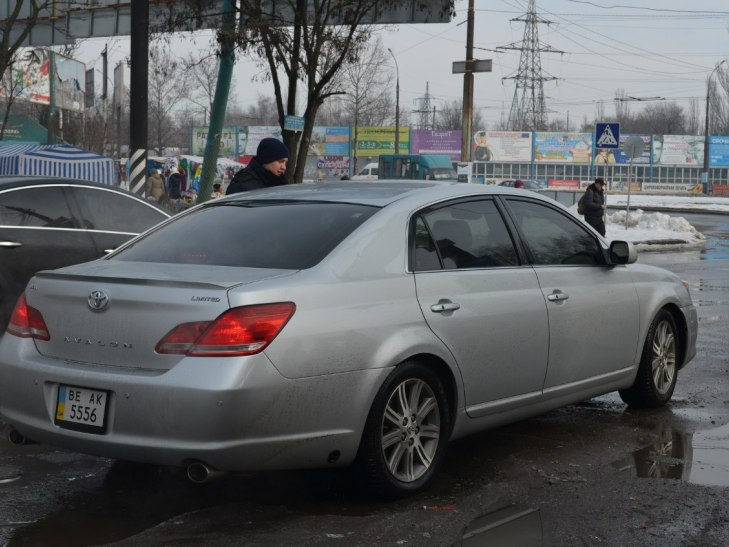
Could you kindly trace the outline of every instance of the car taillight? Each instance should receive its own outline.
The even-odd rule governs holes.
[[[295,304],[291,302],[238,307],[227,311],[212,322],[208,321],[179,324],[160,340],[155,349],[159,354],[183,354],[193,356],[227,356],[250,355],[260,352],[275,338],[295,312]]]
[[[50,335],[46,324],[40,312],[27,304],[25,292],[19,298],[12,313],[7,329],[7,333],[20,337],[27,338],[32,338],[46,341],[50,339]]]

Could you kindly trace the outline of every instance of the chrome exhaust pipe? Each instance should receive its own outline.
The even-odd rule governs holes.
[[[29,439],[15,429],[15,428],[11,428],[8,432],[7,437],[10,442],[15,445],[22,445],[35,444],[35,442]]]
[[[213,469],[201,462],[194,462],[189,464],[186,470],[187,477],[192,483],[201,484],[220,477],[225,473]]]

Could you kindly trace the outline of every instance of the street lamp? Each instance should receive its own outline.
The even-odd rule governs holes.
[[[709,179],[709,123],[710,101],[711,79],[716,71],[727,61],[724,59],[714,68],[707,80],[706,110],[705,127],[704,159],[704,163],[702,177],[702,181],[707,185],[705,190],[707,194],[711,193],[711,185]]]
[[[395,63],[396,69],[396,113],[395,122],[396,126],[395,145],[395,153],[399,155],[399,69],[397,61],[391,48],[388,48],[388,51],[392,57]]]

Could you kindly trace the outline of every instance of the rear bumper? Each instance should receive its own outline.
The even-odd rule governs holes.
[[[292,380],[282,377],[263,354],[242,358],[184,358],[171,370],[164,372],[85,365],[39,356],[32,341],[5,335],[0,340],[0,414],[23,435],[36,441],[80,452],[113,458],[162,465],[184,466],[193,461],[201,461],[216,469],[230,471],[327,467],[329,455],[336,450],[341,454],[335,465],[347,465],[354,459],[368,411],[375,393],[390,369],[369,370]],[[59,383],[108,391],[107,429],[102,435],[65,429],[53,424]]]

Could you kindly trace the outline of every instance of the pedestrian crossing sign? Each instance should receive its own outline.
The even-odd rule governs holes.
[[[619,148],[620,135],[619,134],[619,123],[596,123],[595,140],[595,148],[602,148],[615,149]]]

